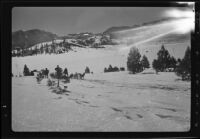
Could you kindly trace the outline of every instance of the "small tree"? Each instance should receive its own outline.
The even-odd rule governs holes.
[[[62,75],[62,68],[60,68],[57,64],[57,68],[56,66],[55,71],[56,71],[55,76],[58,80],[57,88],[58,86],[59,88],[59,80],[61,79]]]
[[[107,72],[107,68],[104,68],[104,72]]]
[[[150,65],[148,60],[146,56],[144,55],[141,61],[141,64],[143,69],[151,67],[148,65]]]
[[[152,66],[155,70],[157,74],[160,68],[160,63],[158,62],[159,61],[154,59],[152,63]]]
[[[190,47],[188,47],[185,52],[184,58],[181,60],[179,58],[178,63],[176,70],[175,71],[178,76],[181,76],[182,80],[191,80],[191,51]]]
[[[112,64],[111,66],[110,64],[107,70],[108,72],[112,72],[113,70]]]
[[[49,78],[47,81],[47,86],[53,86],[53,84],[51,80]]]
[[[86,73],[90,73],[90,71],[89,67],[86,67],[85,72]]]
[[[24,76],[28,76],[30,73],[29,69],[25,63],[24,67],[24,71],[23,72]]]
[[[68,70],[69,69],[65,68],[63,73],[68,76]]]
[[[125,71],[125,68],[124,67],[120,67],[120,71]]]
[[[127,62],[127,66],[128,70],[132,72],[133,74],[143,71],[141,70],[142,68],[140,61],[141,55],[142,54],[140,54],[138,49],[134,47],[133,46],[130,50],[129,54],[128,55]]]
[[[119,71],[119,68],[115,66],[113,69],[114,72]]]

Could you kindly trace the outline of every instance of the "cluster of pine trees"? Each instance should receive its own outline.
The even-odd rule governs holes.
[[[58,44],[52,43],[51,45],[45,44],[40,46],[42,47],[38,48],[32,49],[25,48],[18,50],[17,53],[12,53],[12,57],[17,57],[30,56],[40,54],[58,54],[62,53],[67,52],[70,50],[71,50],[71,48],[70,44],[63,42],[62,42]]]
[[[108,72],[112,72],[125,71],[125,68],[123,67],[118,68],[117,66],[112,67],[112,65],[108,65],[110,66],[108,68],[104,68],[104,73]]]
[[[145,69],[150,67],[149,61],[148,60],[146,56],[144,54],[141,60],[141,55],[138,49],[134,47],[133,46],[130,50],[129,54],[128,55],[127,63],[127,67],[130,72],[134,74],[137,73],[141,72]]]
[[[157,59],[154,60],[152,64],[153,68],[158,72],[158,71],[162,72],[165,71],[169,71],[171,68],[171,71],[175,72],[178,77],[179,75],[182,79],[183,80],[191,80],[191,59],[190,54],[191,56],[191,51],[190,47],[187,47],[186,52],[185,50],[185,54],[183,58],[184,59],[177,59],[177,60],[172,56],[170,56],[169,51],[164,48],[164,44],[158,52],[157,55]]]
[[[166,50],[163,44],[157,54],[157,59],[154,59],[152,63],[152,67],[157,71],[155,72],[175,72],[178,77],[179,75],[182,79],[183,80],[191,80],[191,59],[190,55],[191,51],[190,47],[187,48],[185,52],[185,56],[181,59],[176,60],[172,55],[171,57],[167,49]],[[130,72],[134,74],[137,73],[142,72],[145,68],[149,68],[149,62],[145,54],[141,60],[141,55],[138,49],[134,47],[130,50],[127,61],[127,67]]]
[[[158,72],[165,72],[169,70],[167,69],[171,69],[173,72],[176,68],[176,64],[177,62],[175,58],[169,54],[168,50],[165,49],[164,45],[162,45],[160,50],[158,51],[157,55],[157,59],[154,59],[153,63],[152,64],[153,68]]]
[[[34,76],[34,72],[37,70],[30,71],[32,70],[29,70],[29,69],[25,63],[23,73],[24,76]]]

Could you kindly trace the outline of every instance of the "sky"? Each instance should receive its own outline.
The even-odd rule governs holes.
[[[54,33],[61,36],[66,35],[72,33],[89,32],[98,33],[104,31],[110,27],[117,26],[132,26],[138,24],[163,18],[163,13],[167,10],[175,9],[171,7],[14,7],[12,10],[12,32],[19,30],[39,29]]]

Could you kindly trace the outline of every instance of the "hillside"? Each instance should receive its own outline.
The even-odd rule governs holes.
[[[31,46],[39,43],[53,40],[53,39],[58,37],[57,35],[50,32],[48,32],[41,30],[37,29],[33,29],[33,30],[24,31],[20,30],[12,33],[12,49],[17,48],[17,47],[20,48],[27,48]]]
[[[130,26],[119,26],[115,27],[111,27],[104,31],[104,33],[109,34],[110,33],[114,33],[112,32],[118,31],[130,29],[133,27]]]
[[[39,43],[41,43],[51,41],[56,38],[65,39],[74,39],[78,40],[82,44],[86,43],[84,41],[91,41],[90,38],[94,38],[96,36],[102,36],[104,39],[102,44],[112,44],[114,43],[110,40],[106,40],[105,42],[106,35],[108,35],[112,38],[110,39],[115,39],[116,37],[115,31],[116,32],[120,31],[129,30],[145,26],[161,23],[162,22],[171,20],[173,18],[165,18],[163,19],[157,20],[144,23],[143,23],[139,25],[127,26],[123,26],[111,27],[106,30],[102,33],[93,34],[93,33],[88,32],[76,34],[68,34],[64,36],[57,36],[56,34],[49,32],[44,31],[39,29],[35,29],[24,31],[20,30],[12,33],[12,49],[19,48],[28,48]],[[86,45],[88,44],[84,44]]]
[[[119,26],[111,27],[105,30],[103,33],[107,34],[111,34],[117,32],[118,31],[122,31],[136,28],[144,26],[147,26],[160,23],[165,21],[169,21],[175,19],[173,18],[169,17],[171,18],[165,18],[157,20],[147,22],[136,25],[130,26]]]

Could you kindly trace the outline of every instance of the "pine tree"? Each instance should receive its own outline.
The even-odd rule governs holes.
[[[155,70],[157,74],[160,68],[160,65],[158,61],[159,60],[154,59],[152,63],[152,66]]]
[[[170,68],[175,67],[176,63],[176,61],[174,57],[171,57],[168,51],[168,50],[165,49],[164,45],[162,45],[160,50],[158,51],[157,56],[157,60],[152,62],[155,62],[153,63],[152,64],[154,69],[158,71],[162,71],[160,72],[166,71],[167,68]]]
[[[68,70],[69,69],[65,68],[63,73],[68,76]]]
[[[108,72],[112,72],[113,68],[112,65],[109,65],[108,69],[107,70]]]
[[[142,67],[140,62],[141,54],[140,54],[138,49],[134,47],[133,46],[130,50],[129,54],[128,55],[127,62],[127,66],[128,70],[132,72],[134,74],[142,71]]]
[[[179,60],[176,70],[177,71],[175,71],[178,76],[181,76],[182,80],[191,80],[191,51],[190,47],[188,47],[185,52],[184,58],[181,60]]]
[[[29,69],[25,63],[24,67],[24,71],[23,72],[24,76],[28,76],[30,73]]]
[[[170,61],[170,55],[168,51],[168,50],[165,49],[164,45],[162,45],[161,50],[157,53],[158,57],[159,58],[157,58],[160,65],[160,71],[165,71],[166,68],[168,68]]]
[[[143,69],[151,67],[150,66],[149,62],[146,56],[144,55],[141,61],[141,64]]]
[[[104,68],[104,72],[107,72],[107,68]]]
[[[90,73],[90,71],[89,67],[86,67],[85,72],[86,73]]]

